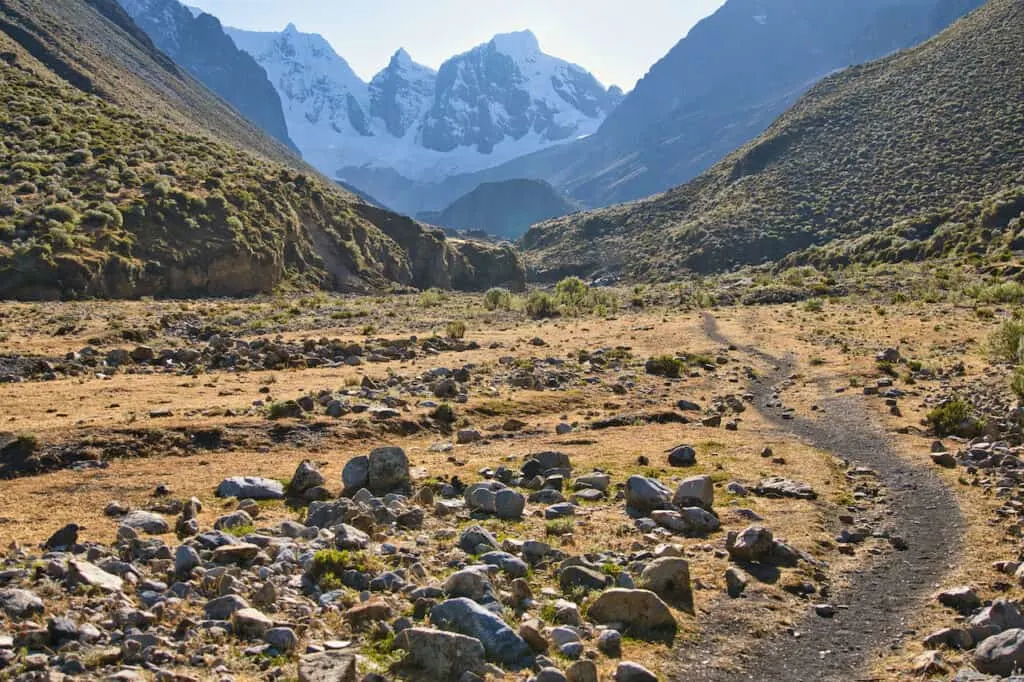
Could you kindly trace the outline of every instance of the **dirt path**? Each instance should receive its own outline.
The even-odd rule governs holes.
[[[780,411],[766,408],[777,388],[794,370],[792,358],[778,359],[752,348],[742,349],[778,367],[774,373],[751,386],[757,408],[779,428],[802,438],[816,447],[848,461],[853,465],[873,468],[889,490],[891,521],[909,547],[904,551],[890,551],[849,577],[849,588],[833,596],[830,602],[846,606],[832,620],[812,616],[795,626],[801,637],[783,635],[767,641],[749,653],[747,669],[740,674],[715,667],[716,642],[734,632],[737,625],[727,615],[707,630],[699,643],[680,652],[679,666],[670,679],[717,681],[744,679],[767,682],[871,680],[867,669],[876,653],[896,644],[905,634],[918,604],[929,596],[960,552],[963,523],[955,498],[934,473],[899,457],[859,396],[829,396],[820,402],[820,418],[783,420]],[[720,334],[713,316],[705,314],[705,330],[710,339],[725,345],[731,342]],[[742,607],[739,600],[723,606],[723,610]]]

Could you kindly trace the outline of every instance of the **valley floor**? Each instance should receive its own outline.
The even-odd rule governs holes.
[[[951,437],[936,446],[926,416],[941,401],[961,394],[994,413],[1009,387],[983,350],[998,321],[951,304],[901,303],[881,306],[851,297],[822,303],[687,309],[655,302],[610,314],[533,320],[519,311],[487,311],[480,296],[429,294],[372,298],[316,296],[238,301],[0,304],[0,476],[0,545],[8,548],[0,575],[0,676],[44,668],[105,675],[126,669],[143,678],[174,673],[201,680],[212,666],[240,679],[292,679],[310,651],[337,648],[355,655],[359,671],[432,679],[396,646],[395,632],[429,623],[424,610],[467,589],[480,604],[500,602],[498,612],[551,665],[582,681],[592,668],[609,680],[623,660],[634,661],[666,679],[898,679],[951,673],[976,664],[975,656],[927,637],[939,628],[957,628],[992,600],[1024,598],[1012,571],[1019,552],[1021,498],[1015,470],[962,466],[979,445]],[[347,462],[383,446],[400,446],[408,456],[411,497],[346,510],[345,522],[368,533],[356,567],[370,579],[389,575],[412,588],[340,585],[311,568],[315,551],[336,541],[306,515],[310,499],[336,500]],[[290,499],[242,503],[252,521],[227,534],[259,552],[232,564],[181,529],[182,500],[202,503],[192,529],[204,535],[239,507],[238,499],[215,496],[221,481],[236,476],[262,477],[289,485]],[[623,617],[599,619],[597,576],[620,587],[648,586],[668,605],[677,632],[655,636]],[[76,556],[130,577],[115,599],[67,583],[68,554],[43,555],[38,546],[68,522],[81,525]],[[627,513],[637,477],[659,481],[671,492],[705,475],[714,488],[704,514]],[[499,479],[528,498],[521,518],[498,519],[492,508],[460,486]],[[258,607],[267,622],[257,637],[236,622],[217,628],[208,601],[232,593]],[[496,547],[529,568],[493,570],[482,579],[461,576],[467,567],[498,559],[459,544],[474,525],[492,533]],[[61,615],[95,626],[98,636],[34,645]],[[525,468],[532,455],[564,452],[571,468],[534,486]],[[658,583],[644,568],[675,556],[688,562],[688,585]],[[770,553],[743,555],[728,535],[748,536],[770,528]],[[14,588],[39,595],[44,607],[16,614],[2,596]],[[308,459],[326,480],[314,491],[295,491],[297,467]],[[136,510],[154,511],[168,527],[118,531]],[[620,657],[610,656],[600,632],[610,623],[627,627]],[[174,564],[185,541],[198,549],[202,564],[182,574]],[[680,378],[649,374],[649,359],[674,356]],[[489,649],[486,657],[512,680],[527,677]],[[296,642],[274,644],[263,630],[291,629]],[[586,567],[590,578],[564,578],[572,565]],[[523,541],[547,543],[542,556],[532,556]],[[593,471],[607,474],[610,486],[591,485]],[[414,586],[441,588],[416,598]]]

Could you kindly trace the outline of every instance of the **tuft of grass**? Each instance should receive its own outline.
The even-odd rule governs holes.
[[[571,534],[574,530],[574,520],[571,518],[563,518],[561,519],[556,519],[546,522],[545,527],[546,536],[562,536]]]
[[[931,410],[927,416],[927,420],[931,425],[938,437],[953,436],[972,437],[978,435],[983,425],[974,415],[974,409],[970,402],[958,397],[947,401]]]
[[[673,356],[667,355],[652,357],[645,363],[645,371],[648,374],[670,378],[679,378],[685,365],[683,361]]]
[[[459,340],[464,338],[467,330],[466,322],[459,320],[449,322],[446,326],[446,336],[451,339]]]

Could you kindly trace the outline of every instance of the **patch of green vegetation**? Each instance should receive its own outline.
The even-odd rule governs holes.
[[[491,311],[498,310],[502,310],[506,311],[511,310],[513,302],[513,297],[511,293],[508,289],[500,288],[495,287],[488,290],[484,296],[484,305],[486,309]]]
[[[1014,317],[1005,321],[993,332],[988,341],[988,352],[992,359],[996,361],[1018,364],[1024,363],[1024,317],[1019,312]]]
[[[332,589],[339,589],[342,585],[342,576],[345,571],[354,570],[362,572],[371,572],[381,568],[380,563],[376,558],[364,552],[344,550],[327,549],[317,551],[314,555],[310,573],[311,577],[323,588]]]
[[[669,378],[679,378],[685,366],[684,361],[671,355],[663,355],[650,358],[645,365],[645,370],[647,374]]]
[[[528,296],[525,302],[524,307],[526,314],[533,319],[542,319],[555,317],[560,315],[558,305],[553,297],[548,293],[538,290],[533,290]]]
[[[236,537],[243,537],[250,534],[255,533],[256,529],[255,525],[251,524],[238,526],[226,529],[227,533]]]
[[[459,320],[449,322],[446,326],[446,336],[451,339],[460,340],[464,338],[467,330],[467,325],[465,321]]]
[[[545,524],[545,531],[547,536],[562,536],[572,534],[575,526],[573,518],[563,518],[547,521]]]
[[[958,397],[947,401],[931,410],[927,415],[927,420],[938,437],[951,436],[973,437],[978,435],[984,424],[975,416],[973,406],[967,401]]]

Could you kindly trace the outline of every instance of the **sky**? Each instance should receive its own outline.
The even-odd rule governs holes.
[[[578,64],[592,72],[604,85],[618,85],[627,91],[699,21],[723,4],[724,0],[488,0],[286,0],[185,0],[186,4],[196,6],[220,18],[224,24],[249,30],[279,31],[292,22],[300,31],[321,34],[365,81],[382,69],[396,50],[403,46],[416,61],[436,69],[448,58],[489,40],[495,34],[530,28],[538,37],[542,51]]]

